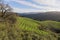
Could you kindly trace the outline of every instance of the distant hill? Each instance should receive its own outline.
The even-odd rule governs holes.
[[[33,12],[31,13],[26,13],[28,14],[24,13],[19,15],[22,16],[30,18],[37,20],[41,21],[40,20],[42,21],[45,20],[49,20],[60,21],[60,12],[43,12],[39,13],[39,12],[34,14]]]

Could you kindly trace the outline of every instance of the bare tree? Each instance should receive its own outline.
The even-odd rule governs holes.
[[[4,16],[8,13],[6,12],[11,12],[12,8],[7,4],[5,4],[3,0],[0,0],[0,12],[2,13],[1,17],[6,17]]]

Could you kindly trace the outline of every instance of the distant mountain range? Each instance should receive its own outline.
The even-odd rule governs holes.
[[[60,12],[53,11],[55,12],[37,12],[33,13],[35,12],[28,13],[24,13],[18,14],[21,16],[31,18],[35,20],[43,21],[44,20],[51,20],[56,21],[60,21]]]

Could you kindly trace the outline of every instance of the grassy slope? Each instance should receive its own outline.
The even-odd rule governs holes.
[[[60,22],[52,21],[38,21],[27,18],[23,17],[18,17],[17,24],[20,28],[21,26],[21,29],[31,31],[33,31],[40,32],[38,31],[42,32],[38,29],[38,25],[39,26],[43,25],[45,27],[53,27],[59,29],[60,29]]]
[[[57,34],[52,32],[41,30],[40,31],[39,27],[43,27],[41,25],[45,26],[44,27],[48,26],[46,27],[50,27],[50,23],[54,28],[60,28],[60,22],[50,21],[43,21],[41,22],[33,20],[28,18],[22,17],[17,17],[17,21],[14,27],[9,27],[8,28],[9,24],[7,26],[5,22],[0,22],[0,40],[2,40],[4,37],[4,40],[10,40],[8,39],[13,40],[13,39],[16,40],[35,40],[33,39],[38,40],[57,40],[57,35],[56,37]],[[12,35],[13,35],[13,36],[12,37]]]
[[[41,33],[42,34],[46,34],[47,35],[49,33],[39,30],[38,28],[39,24],[38,23],[40,22],[27,18],[18,17],[18,21],[17,24],[19,28],[20,26],[20,29],[28,31],[33,31],[40,34]]]
[[[54,38],[52,40],[54,40],[55,37],[53,36],[56,34],[48,31],[40,30],[39,30],[38,26],[42,27],[40,26],[43,25],[44,27],[48,26],[46,27],[50,27],[51,24],[54,28],[59,28],[60,30],[60,25],[59,27],[60,23],[60,22],[52,21],[43,21],[41,22],[37,21],[27,18],[22,17],[18,17],[18,21],[17,19],[18,22],[17,23],[18,27],[22,30],[34,32],[38,34],[44,36],[42,37],[49,37],[51,35],[51,38]],[[52,35],[50,34],[54,34],[54,35]],[[47,38],[46,40],[48,40]],[[46,36],[46,35],[47,35],[48,36]]]
[[[44,24],[44,26],[49,26],[47,27],[51,26],[55,28],[56,28],[60,29],[60,22],[52,21],[43,21],[39,23]]]

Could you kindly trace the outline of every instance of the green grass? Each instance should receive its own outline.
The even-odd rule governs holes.
[[[18,27],[23,30],[36,32],[39,34],[41,33],[42,34],[46,34],[47,36],[48,32],[44,32],[44,31],[38,29],[39,24],[37,23],[39,22],[31,19],[26,18],[18,17],[18,18],[17,22],[18,20],[17,25]]]
[[[52,36],[54,37],[53,35],[50,34],[53,34],[56,35],[53,32],[45,31],[44,30],[39,30],[38,26],[43,25],[46,27],[47,26],[50,27],[49,24],[51,24],[51,22],[53,27],[55,27],[55,28],[59,28],[59,25],[58,25],[60,22],[56,22],[56,21],[43,21],[41,22],[41,21],[32,20],[33,19],[25,18],[25,17],[19,17],[17,18],[17,22],[16,25],[17,25],[17,27],[19,27],[22,30],[24,31],[34,32],[34,33],[37,33],[38,35],[42,35],[43,37],[49,37],[51,35],[51,38],[52,38]],[[46,36],[46,35],[48,35]],[[55,26],[56,25],[56,26]],[[47,39],[46,39],[47,40]],[[53,40],[53,39],[52,40]]]
[[[15,24],[13,24],[15,25],[11,27],[9,24],[10,23],[4,22],[0,22],[0,36],[1,34],[0,38],[1,37],[0,40],[3,40],[1,38],[3,38],[7,40],[10,40],[8,39],[13,40],[13,39],[16,40],[34,40],[32,39],[39,40],[57,40],[58,38],[57,39],[57,34],[49,30],[48,31],[46,30],[40,30],[39,28],[43,27],[41,28],[45,27],[49,27],[47,28],[52,27],[59,29],[60,29],[60,22],[52,21],[38,21],[31,19],[23,17],[17,17],[17,20]],[[7,24],[7,25],[6,26],[6,24]],[[44,26],[41,26],[42,25]],[[13,36],[12,37],[12,35],[13,35]]]
[[[17,20],[17,26],[20,27],[22,28],[20,29],[31,31],[37,30],[35,31],[39,30],[38,27],[39,26],[43,25],[44,27],[48,26],[46,27],[52,27],[60,29],[60,22],[52,21],[38,21],[27,18],[23,17],[18,17]]]
[[[39,23],[43,25],[46,27],[51,27],[55,28],[60,29],[60,22],[52,21],[43,21]]]

